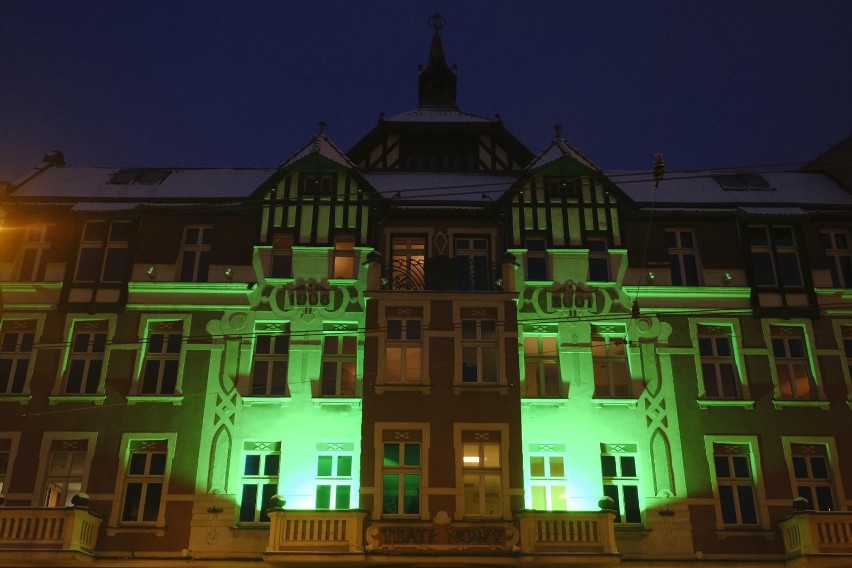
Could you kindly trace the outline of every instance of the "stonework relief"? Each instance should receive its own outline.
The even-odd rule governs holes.
[[[467,551],[474,552],[503,550],[513,551],[518,549],[519,533],[511,523],[475,523],[453,522],[447,512],[439,510],[431,522],[406,522],[402,523],[382,522],[375,522],[366,530],[367,550],[387,553],[421,551]]]
[[[305,280],[299,279],[292,283],[280,285],[268,285],[255,289],[249,296],[250,306],[256,310],[269,309],[276,316],[282,319],[310,321],[318,317],[324,319],[342,318],[343,314],[363,313],[363,300],[361,292],[354,286],[334,286],[312,279]]]
[[[534,314],[539,317],[575,317],[581,315],[605,315],[610,313],[613,308],[612,298],[608,290],[590,286],[570,280],[548,287],[526,287],[520,295],[518,308],[519,314]]]

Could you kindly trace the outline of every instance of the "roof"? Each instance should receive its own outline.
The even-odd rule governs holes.
[[[389,122],[422,123],[499,123],[500,119],[496,117],[490,118],[475,114],[455,108],[443,107],[418,107],[418,108],[387,117],[383,117],[381,120]]]
[[[191,169],[76,167],[61,166],[57,167],[47,167],[36,175],[29,178],[14,190],[12,198],[66,198],[70,200],[87,201],[115,200],[127,202],[162,201],[192,199],[239,199],[248,197],[275,173],[276,169]],[[157,172],[165,176],[157,183],[109,183],[115,175],[134,171],[139,172]]]
[[[323,157],[348,169],[355,169],[356,167],[340,148],[324,133],[324,124],[322,122],[320,132],[312,137],[310,141],[287,159],[281,167],[288,167],[293,165],[308,157],[317,155]]]
[[[779,208],[792,205],[813,206],[819,205],[852,206],[852,193],[824,174],[807,172],[768,172],[758,174],[768,183],[769,189],[746,189],[740,190],[724,189],[716,178],[729,176],[740,175],[736,172],[724,171],[670,172],[660,183],[658,189],[654,190],[651,172],[607,172],[608,179],[638,204],[653,203],[666,206],[692,206],[696,204],[740,207],[755,206]],[[756,175],[743,173],[750,176]]]
[[[571,145],[561,136],[558,136],[552,140],[550,144],[546,147],[537,155],[533,159],[526,167],[527,170],[537,169],[565,157],[568,157],[577,162],[595,171],[602,171],[592,161]]]
[[[365,179],[385,198],[414,199],[455,201],[471,201],[480,202],[484,199],[497,200],[517,180],[514,176],[460,173],[408,172],[374,172],[364,174]]]

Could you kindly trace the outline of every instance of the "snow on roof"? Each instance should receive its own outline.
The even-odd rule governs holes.
[[[481,201],[485,199],[497,200],[518,179],[513,176],[508,176],[481,174],[421,172],[375,172],[364,174],[365,179],[385,198],[413,199],[459,201]]]
[[[601,171],[593,162],[572,146],[562,137],[557,137],[544,149],[527,165],[526,169],[530,170],[538,168],[567,156],[593,170]]]
[[[418,107],[418,108],[387,117],[383,117],[382,120],[390,122],[418,122],[441,123],[468,123],[499,122],[499,119],[495,117],[491,118],[478,115],[454,108],[440,107]]]
[[[313,154],[318,154],[329,160],[349,169],[355,169],[356,167],[345,154],[323,131],[313,136],[310,141],[286,160],[281,167],[287,167],[296,163]]]
[[[119,199],[126,201],[167,200],[171,199],[244,198],[250,195],[275,173],[275,169],[188,169],[73,167],[49,167],[14,190],[13,197],[40,197],[92,199],[100,200]],[[109,183],[118,176],[133,172],[158,172],[165,175],[158,183]]]
[[[706,171],[698,172],[670,172],[660,183],[658,189],[654,190],[651,172],[611,172],[606,174],[609,180],[637,203],[646,204],[653,202],[659,205],[683,205],[687,204],[722,205],[741,207],[749,205],[782,207],[786,205],[852,205],[852,194],[827,176],[813,172],[768,172],[759,174],[767,184],[768,189],[744,189],[740,190],[724,189],[719,180],[733,176],[752,176],[756,174]]]

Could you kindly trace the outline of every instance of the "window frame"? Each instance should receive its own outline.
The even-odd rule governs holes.
[[[342,234],[334,237],[333,245],[330,250],[329,259],[329,279],[342,280],[353,280],[358,278],[359,270],[358,257],[359,259],[359,252],[355,236],[351,234]]]
[[[568,457],[566,453],[564,444],[534,443],[528,445],[528,450],[524,456],[524,464],[526,484],[526,507],[531,510],[542,511],[570,511],[568,491],[569,486],[567,473]],[[551,458],[557,458],[562,460],[562,475],[552,475],[553,465]],[[534,475],[533,458],[541,458],[543,475],[539,476]],[[536,508],[536,488],[542,488],[544,500],[544,508]],[[559,491],[561,488],[562,494],[555,497],[563,500],[561,506],[554,506],[554,491]]]
[[[109,358],[111,354],[117,316],[113,314],[99,315],[81,317],[76,315],[67,316],[63,337],[67,338],[61,367],[52,394],[53,400],[102,400],[104,396],[104,387]],[[101,357],[101,367],[96,391],[92,393],[69,393],[67,389],[71,366],[75,351],[73,351],[78,325],[93,325],[97,323],[105,323],[105,345]],[[95,334],[99,330],[93,330]],[[90,350],[84,353],[92,353]]]
[[[0,455],[6,454],[5,461],[0,458],[0,464],[6,468],[0,467],[0,493],[9,499],[12,494],[8,491],[11,481],[20,441],[20,432],[4,431],[0,433]]]
[[[742,342],[742,333],[739,320],[735,318],[708,319],[704,318],[691,319],[689,323],[690,334],[694,351],[694,356],[697,381],[698,401],[699,406],[742,406],[750,408],[755,404],[751,394],[744,358]],[[709,397],[707,393],[703,365],[704,359],[701,353],[700,340],[705,334],[717,330],[729,339],[732,353],[729,359],[734,366],[734,370],[737,380],[738,398],[731,398]],[[714,358],[713,362],[721,361],[726,358]],[[708,332],[702,333],[702,328],[708,328]]]
[[[820,230],[820,239],[826,256],[829,262],[829,268],[833,288],[852,288],[852,233],[848,230],[837,228],[826,228]],[[846,248],[839,247],[837,238],[840,234],[846,241]]]
[[[507,501],[510,493],[508,475],[508,433],[506,424],[476,424],[454,423],[454,436],[456,452],[456,473],[457,493],[455,518],[474,519],[500,519],[507,520],[511,517]],[[498,445],[499,465],[492,467],[477,467],[464,464],[465,446],[478,445],[480,463],[485,461],[484,445]],[[486,494],[487,483],[483,483],[484,478],[497,475],[499,479],[498,512],[490,514],[484,514],[481,509],[483,498]],[[465,475],[479,477],[479,491],[480,509],[476,512],[467,511]]]
[[[747,241],[750,257],[751,272],[753,276],[753,286],[758,289],[787,289],[800,290],[805,287],[805,278],[796,227],[791,225],[761,224],[747,224],[746,229]],[[798,282],[787,282],[780,271],[788,264],[780,261],[787,256],[791,256],[795,261],[798,277]],[[782,230],[788,231],[793,244],[778,244],[778,237],[776,233]],[[757,259],[765,255],[767,264],[759,270],[757,266]],[[759,243],[754,242],[754,235],[757,230],[762,230],[763,237]],[[761,274],[771,274],[772,281],[760,281]]]
[[[158,536],[164,536],[166,529],[166,510],[170,501],[169,494],[169,487],[174,456],[176,452],[177,434],[168,432],[124,432],[122,436],[119,454],[119,466],[117,470],[115,488],[109,526],[107,528],[107,536],[113,536],[122,532],[151,532]],[[123,519],[127,495],[127,485],[139,477],[141,483],[149,483],[156,480],[142,480],[142,476],[160,479],[162,484],[159,498],[157,519],[152,521],[129,521]],[[129,469],[131,456],[134,451],[135,444],[165,442],[165,455],[164,471],[162,475],[137,476],[129,474]]]
[[[502,334],[500,330],[500,312],[492,308],[475,308],[467,305],[465,309],[459,310],[457,345],[457,365],[456,384],[460,386],[486,387],[503,385],[502,378]],[[471,353],[473,353],[475,361],[473,368],[476,374],[474,380],[467,380],[465,369],[470,369]],[[485,322],[490,322],[488,326],[493,325],[494,339],[485,339],[483,330]],[[490,360],[495,360],[493,380],[486,376],[486,366]],[[473,322],[473,336],[464,337],[471,325],[465,322]],[[494,357],[487,356],[489,349],[494,351]]]
[[[23,238],[14,265],[14,279],[18,282],[38,282],[45,281],[45,276],[47,271],[48,255],[56,235],[57,225],[50,223],[29,223],[23,230]],[[32,254],[32,265],[29,270],[28,278],[24,278],[28,262],[28,254]],[[35,240],[30,238],[34,231],[38,233]]]
[[[357,499],[357,495],[352,495],[355,488],[357,463],[353,443],[331,442],[332,443],[317,444],[314,490],[314,508],[318,511],[335,511],[352,509],[353,497]],[[331,458],[331,467],[329,475],[320,475],[320,462],[321,458]],[[340,458],[349,458],[349,475],[340,475]],[[321,488],[328,488],[328,507],[320,507],[320,496]],[[347,500],[346,507],[340,507],[338,501],[341,487],[347,488],[346,495]]]
[[[701,262],[694,229],[672,227],[664,230],[671,274],[671,286],[699,286],[703,283]],[[686,259],[691,257],[695,274],[691,275],[687,265]],[[691,246],[684,245],[684,235],[688,235],[691,240]],[[668,238],[671,234],[674,242]]]
[[[363,349],[362,342],[356,329],[332,330],[325,329],[323,333],[320,373],[318,380],[317,393],[317,398],[355,398],[359,396],[359,387],[361,372],[360,367],[362,359],[359,355]],[[344,392],[345,368],[352,364],[351,391]],[[327,374],[327,369],[334,365],[335,371],[334,377],[335,385],[334,394],[328,393],[326,386],[332,377]],[[333,353],[329,351],[332,337],[338,348]],[[354,343],[351,354],[346,352],[347,344]],[[345,326],[348,328],[356,326]]]
[[[180,252],[178,256],[178,263],[176,269],[177,276],[176,280],[180,282],[208,282],[210,273],[210,260],[213,242],[215,238],[215,225],[186,225],[183,229]],[[198,231],[194,242],[189,242],[190,231]],[[191,268],[187,269],[188,263],[191,264]]]
[[[131,239],[132,221],[121,219],[90,219],[85,221],[78,246],[77,253],[71,280],[73,284],[107,284],[114,285],[126,282],[129,276],[129,268],[131,264],[129,256],[129,250]],[[80,274],[81,266],[81,260],[84,255],[84,251],[101,251],[97,257],[91,260],[97,264],[97,276],[93,279],[89,279],[86,274],[82,279]],[[103,238],[86,240],[87,229],[97,223],[106,223],[106,230]],[[123,251],[124,257],[119,261],[124,265],[107,270],[110,260],[110,254],[116,251]],[[128,233],[126,240],[113,239],[113,230],[118,225],[125,225]],[[122,271],[123,275],[117,279],[106,279],[105,274],[113,271],[117,272]]]
[[[275,398],[287,398],[291,396],[289,376],[290,365],[291,330],[289,321],[276,321],[274,322],[256,322],[251,341],[251,369],[246,386],[242,389],[244,398],[270,399]],[[266,363],[265,392],[257,392],[258,363]],[[277,377],[276,364],[284,364],[284,387],[281,393],[276,392],[274,381]],[[270,337],[268,353],[258,353],[259,337]],[[278,342],[283,342],[285,346],[283,352],[276,352]]]
[[[644,510],[642,497],[639,454],[637,443],[600,443],[601,484],[604,495],[614,499],[617,510],[613,522],[620,526],[641,526],[644,522]],[[628,515],[627,504],[628,498],[634,498],[638,520],[627,520]],[[605,458],[612,458],[615,469],[615,475],[608,475],[604,466]],[[632,460],[635,475],[628,475],[625,469],[623,458]],[[635,491],[635,496],[629,496],[626,491],[627,487]],[[614,488],[615,497],[608,494],[607,487]],[[608,493],[614,493],[611,489]]]
[[[36,358],[42,334],[44,319],[42,315],[31,317],[7,317],[0,319],[0,361],[9,360],[9,374],[5,388],[0,389],[0,399],[13,399],[17,397],[29,397],[30,391],[30,384],[34,370]],[[23,337],[18,337],[15,341],[13,350],[6,351],[6,333],[27,334],[33,334],[27,351],[20,350],[28,344]],[[19,389],[13,389],[16,385],[15,378],[22,361],[26,361],[26,368],[23,373],[23,379]],[[21,329],[8,329],[6,328],[20,326]],[[4,387],[1,382],[0,387]]]
[[[189,348],[189,338],[191,327],[191,314],[162,314],[150,315],[142,314],[137,333],[140,340],[140,345],[136,364],[134,385],[129,399],[131,403],[141,400],[150,401],[158,400],[174,402],[182,397],[183,390],[182,386],[186,355]],[[146,370],[149,361],[161,361],[158,373],[158,392],[161,385],[166,361],[177,361],[176,377],[174,391],[170,393],[155,392],[151,393],[143,391]],[[178,326],[181,337],[179,353],[159,353],[153,354],[149,352],[150,339],[152,332],[157,334],[157,328],[165,324],[173,324]],[[164,340],[163,347],[167,345]]]
[[[524,373],[522,398],[548,399],[563,398],[564,385],[560,360],[559,336],[555,325],[539,331],[524,331],[520,343],[520,362]],[[555,367],[555,384],[550,386],[547,370],[548,365]],[[545,340],[552,340],[554,350],[552,354],[546,351]],[[528,348],[534,340],[536,352],[528,352]],[[535,373],[531,382],[530,377],[530,368],[535,368]],[[546,326],[535,326],[543,328]]]
[[[774,404],[796,404],[819,403],[825,399],[819,368],[815,356],[816,351],[813,342],[813,332],[810,321],[797,322],[789,320],[773,319],[762,319],[763,331],[770,363],[770,371],[773,384]],[[799,364],[804,366],[806,371],[811,395],[807,398],[794,396],[783,396],[783,387],[778,370],[779,364],[786,364],[789,372],[791,365]],[[790,356],[789,342],[784,341],[788,357],[778,357],[775,352],[776,340],[785,338],[785,336],[801,340],[804,356],[800,358]],[[795,383],[790,382],[791,393],[795,393]],[[799,330],[785,332],[780,330]]]
[[[239,499],[236,509],[236,521],[238,526],[255,525],[268,525],[271,521],[267,515],[267,501],[280,492],[281,464],[281,441],[266,441],[244,440],[241,456],[240,488]],[[246,489],[250,486],[255,487],[255,496],[251,509],[252,515],[250,520],[244,520],[243,515],[247,510]],[[250,456],[258,456],[258,473],[254,475],[247,474]],[[274,475],[267,472],[266,467],[273,456],[277,458],[277,470]],[[273,487],[271,493],[266,497],[267,487]]]
[[[827,486],[831,488],[835,512],[847,510],[845,505],[846,499],[842,476],[838,459],[838,451],[834,437],[794,436],[781,436],[784,455],[790,481],[791,492],[794,497],[798,496],[797,485],[813,481],[814,485]],[[825,480],[820,482],[818,478],[800,478],[796,476],[793,458],[798,457],[796,446],[820,446],[824,451],[828,476]],[[811,505],[815,511],[821,510],[811,501]]]
[[[382,518],[419,518],[423,510],[423,485],[424,449],[421,437],[423,432],[418,429],[409,429],[403,432],[386,432],[380,446],[376,447],[382,466],[380,470],[381,488],[380,494],[382,506],[380,510]],[[407,476],[417,476],[417,510],[413,512],[407,512],[406,480]],[[388,480],[389,476],[396,476],[397,480],[394,485],[396,490],[396,506],[393,512],[387,511],[385,507],[386,497],[385,493],[388,488]],[[396,465],[386,464],[388,445],[396,445],[398,449],[398,457],[400,462]],[[417,446],[418,464],[406,464],[407,453],[406,446]]]
[[[381,347],[382,359],[382,381],[388,385],[411,386],[421,385],[425,383],[424,360],[424,342],[423,334],[424,330],[422,308],[412,308],[410,315],[403,312],[404,308],[392,308],[388,307],[385,311],[384,330],[384,339]],[[399,350],[399,363],[398,376],[392,376],[392,366],[390,362],[390,350]],[[399,322],[400,338],[390,338],[392,328],[397,326],[392,322]],[[416,326],[417,330],[416,338],[409,338],[412,322],[417,322]],[[409,358],[415,356],[416,352],[416,367],[409,367]],[[415,371],[417,376],[409,378],[409,371]],[[389,314],[392,311],[396,313]]]
[[[713,496],[715,512],[715,526],[717,531],[733,531],[754,530],[767,531],[771,529],[767,500],[763,478],[760,448],[757,436],[735,435],[713,435],[704,437],[705,451]],[[724,522],[715,461],[715,445],[723,445],[744,446],[748,448],[754,501],[757,520],[756,524],[742,525],[728,524]]]
[[[389,281],[388,286],[391,290],[422,291],[426,289],[426,260],[428,256],[429,238],[426,233],[416,233],[410,234],[396,233],[389,236],[388,245],[391,252],[390,263],[387,276]]]
[[[64,507],[71,506],[70,500],[73,494],[68,494],[63,504],[48,505],[48,500],[50,493],[48,484],[52,478],[57,478],[61,481],[67,482],[71,479],[72,475],[54,475],[50,473],[51,465],[51,457],[54,453],[53,446],[57,443],[61,444],[68,442],[74,443],[85,442],[83,470],[79,476],[81,487],[79,492],[87,492],[91,467],[96,449],[98,432],[88,432],[70,431],[66,432],[50,431],[43,434],[40,448],[38,469],[36,473],[36,495],[38,499],[39,506],[48,507]]]
[[[594,385],[593,399],[601,400],[633,400],[637,398],[632,371],[630,341],[625,326],[613,326],[592,324],[590,338],[590,349],[593,369]],[[617,369],[623,365],[626,384],[620,386],[626,388],[626,396],[617,396],[619,387]],[[596,344],[603,341],[604,354],[595,356]],[[613,353],[612,349],[619,346],[623,346],[623,354]],[[605,378],[600,370],[605,367],[606,371],[606,383],[598,379]],[[601,391],[599,387],[606,387],[606,392]]]

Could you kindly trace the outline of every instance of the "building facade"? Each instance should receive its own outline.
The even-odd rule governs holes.
[[[59,151],[5,189],[0,242],[0,565],[172,566],[188,562],[212,566],[735,566],[852,566],[852,487],[852,192],[816,164],[805,171],[712,171],[669,174],[603,172],[556,131],[551,143],[534,155],[500,121],[461,110],[456,103],[456,69],[448,66],[437,29],[426,66],[420,69],[418,107],[384,118],[346,153],[337,147],[320,124],[320,131],[279,167],[267,169],[83,168],[68,166]]]

